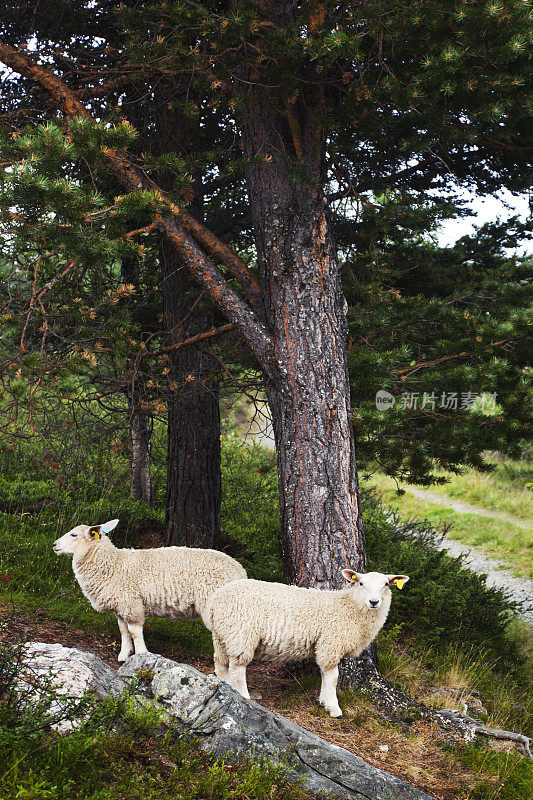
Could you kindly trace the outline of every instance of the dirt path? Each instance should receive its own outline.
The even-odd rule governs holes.
[[[464,556],[464,564],[467,568],[476,573],[486,575],[486,586],[502,589],[512,600],[520,604],[518,615],[528,623],[533,625],[533,581],[515,576],[508,570],[503,562],[488,556],[474,548],[446,538],[438,547],[442,550],[447,550],[453,557]]]
[[[439,494],[409,486],[404,486],[405,490],[419,499],[446,507],[461,513],[466,513],[475,514],[480,516],[494,518],[511,523],[519,527],[531,530],[533,526],[532,522],[521,520],[507,513],[494,511],[478,507],[462,501],[452,499],[444,495]]]

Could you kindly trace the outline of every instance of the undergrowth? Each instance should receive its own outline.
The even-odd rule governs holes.
[[[39,702],[20,689],[21,672],[15,652],[0,647],[0,800],[122,800],[182,800],[196,798],[200,800],[261,800],[266,797],[275,797],[281,800],[303,800],[311,796],[288,778],[285,768],[263,761],[248,761],[226,764],[200,752],[192,740],[170,722],[162,726],[155,710],[137,710],[128,700],[127,696],[93,705],[88,698],[69,702],[62,699],[62,721],[73,727],[60,735],[52,724],[59,718],[52,708],[57,699],[51,687],[41,693]]]
[[[56,538],[82,521],[91,524],[117,517],[121,520],[114,539],[119,546],[134,546],[140,536],[163,531],[164,509],[159,502],[151,506],[129,499],[123,485],[113,487],[105,477],[98,486],[97,475],[78,472],[69,483],[56,484],[56,470],[50,474],[37,451],[27,448],[14,459],[12,451],[0,450],[0,470],[4,490],[0,515],[0,597],[26,599],[28,606],[41,606],[96,628],[116,624],[109,615],[106,622],[90,608],[74,580],[69,559],[55,556],[51,545]],[[368,569],[408,574],[411,580],[402,591],[395,591],[387,627],[402,624],[402,636],[421,648],[444,652],[452,646],[465,644],[484,649],[502,670],[515,670],[521,659],[516,641],[507,634],[512,607],[499,590],[487,588],[480,577],[462,568],[460,561],[430,547],[422,524],[419,539],[398,535],[398,519],[383,507],[377,495],[367,490],[363,495]],[[224,441],[222,459],[223,481],[222,527],[225,540],[236,550],[250,577],[273,581],[282,578],[278,536],[279,529],[275,462],[271,453],[259,447],[243,447],[231,436]],[[189,622],[179,625],[162,620],[149,624],[163,636],[188,630]],[[209,648],[209,637],[193,632],[186,649]]]

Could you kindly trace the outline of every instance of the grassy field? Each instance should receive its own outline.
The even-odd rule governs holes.
[[[507,513],[521,520],[533,522],[533,461],[506,461],[499,463],[489,460],[495,467],[494,472],[486,473],[470,469],[459,475],[446,472],[439,473],[449,481],[442,485],[432,486],[431,491],[490,510]]]
[[[533,529],[526,529],[510,521],[461,512],[423,500],[410,494],[408,490],[402,495],[398,495],[396,483],[389,477],[377,473],[370,483],[380,491],[386,504],[398,509],[400,516],[406,519],[425,518],[437,529],[448,530],[447,537],[479,548],[486,553],[506,562],[515,574],[522,577],[533,578]],[[531,476],[531,465],[512,462],[498,465],[495,472],[488,475],[471,470],[460,476],[451,476],[450,483],[430,487],[429,491],[485,509],[511,514],[518,520],[533,521],[533,492],[525,486]]]

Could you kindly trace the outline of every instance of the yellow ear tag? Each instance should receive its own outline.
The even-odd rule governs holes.
[[[392,583],[395,583],[399,589],[402,589],[406,581],[402,579],[397,579]]]
[[[102,534],[98,531],[95,531],[94,534],[94,538],[96,542],[102,538]]]

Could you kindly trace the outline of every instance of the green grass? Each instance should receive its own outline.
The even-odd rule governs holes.
[[[384,502],[393,508],[397,508],[401,517],[408,519],[415,517],[427,519],[435,528],[442,529],[450,523],[454,526],[448,531],[448,538],[455,539],[465,544],[472,545],[483,550],[488,554],[505,561],[516,575],[533,579],[533,530],[524,529],[504,520],[482,517],[475,514],[461,513],[449,508],[430,503],[406,493],[399,496],[396,491],[396,486],[393,480],[384,476],[374,476],[373,483],[380,491]]]
[[[237,763],[226,764],[200,752],[196,745],[171,724],[161,727],[158,712],[154,709],[137,710],[127,697],[106,701],[93,708],[87,700],[62,703],[65,718],[72,721],[77,727],[61,735],[50,729],[52,691],[43,694],[40,700],[29,702],[15,690],[18,671],[12,655],[0,649],[0,800],[139,800],[233,800],[275,797],[281,800],[304,800],[311,796],[288,778],[287,769],[264,760],[242,760]]]
[[[489,474],[470,469],[460,476],[444,472],[438,473],[447,479],[448,483],[431,487],[431,491],[493,511],[503,512],[525,521],[533,522],[533,491],[525,487],[533,481],[533,464],[529,462],[504,462],[495,465],[495,470]]]

